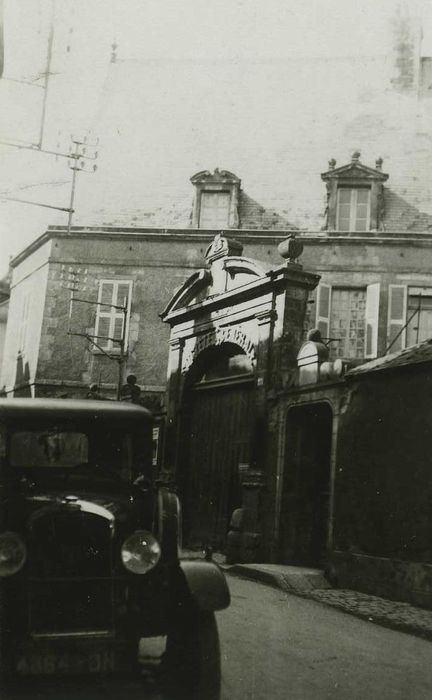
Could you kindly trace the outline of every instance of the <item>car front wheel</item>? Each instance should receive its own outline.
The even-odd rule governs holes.
[[[165,700],[220,700],[221,671],[219,639],[215,615],[211,612],[189,608],[176,616],[167,637],[166,649],[162,662],[162,682]]]

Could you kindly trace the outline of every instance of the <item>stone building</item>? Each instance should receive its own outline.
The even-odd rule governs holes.
[[[217,91],[221,101],[215,105],[212,86],[227,81],[224,62],[169,65],[161,61],[144,68],[115,60],[110,67],[104,114],[99,126],[110,161],[79,196],[79,213],[71,230],[54,224],[12,260],[11,296],[1,384],[8,395],[84,397],[93,383],[104,397],[115,399],[128,374],[136,377],[144,403],[154,410],[166,438],[156,457],[167,478],[177,476],[183,483],[187,537],[223,546],[234,511],[229,543],[234,558],[318,564],[334,546],[338,427],[346,409],[345,371],[416,344],[432,336],[432,236],[430,57],[422,52],[416,23],[399,16],[392,50],[373,57],[290,60],[245,70],[244,65],[231,65],[228,85],[240,85],[233,104],[232,89]],[[282,263],[277,249],[293,232],[303,247],[302,269],[294,262]],[[181,129],[165,103],[169,84],[189,127]],[[134,157],[140,161],[140,177],[119,188],[119,172],[126,173]],[[189,455],[176,437],[182,424],[189,431],[196,424]],[[142,134],[137,148],[125,147],[125,134]],[[184,99],[185,84],[198,91],[201,100]],[[227,119],[214,119],[214,113],[231,115],[227,129]],[[196,514],[192,508],[198,494],[201,505]],[[305,344],[309,329],[320,331]],[[206,170],[207,163],[230,167]],[[192,467],[203,461],[202,475]],[[213,458],[203,462],[210,447]]]
[[[158,317],[174,293],[192,273],[201,269],[207,247],[217,231],[229,230],[250,257],[266,265],[278,264],[277,245],[294,230],[228,228],[242,224],[241,179],[228,171],[204,172],[191,177],[196,194],[192,215],[197,228],[179,229],[92,227],[73,227],[69,233],[63,227],[51,227],[12,261],[13,277],[2,381],[8,394],[26,392],[32,395],[85,395],[89,384],[98,383],[107,396],[113,398],[128,374],[135,374],[146,402],[157,410],[162,407],[168,352],[168,332]],[[432,280],[429,263],[432,217],[421,215],[423,230],[415,230],[418,212],[405,210],[406,231],[389,229],[401,208],[387,188],[393,174],[383,172],[381,159],[372,167],[363,164],[357,151],[348,164],[336,168],[334,160],[321,176],[327,193],[326,223],[322,231],[295,231],[304,248],[304,268],[321,276],[320,283],[310,297],[303,330],[316,326],[329,344],[330,358],[360,362],[426,339],[432,333]]]
[[[430,431],[427,405],[430,380],[431,340],[358,364],[347,358],[332,358],[328,347],[317,328],[302,342],[308,301],[320,277],[304,269],[297,259],[302,249],[301,238],[290,237],[279,245],[279,252],[286,261],[269,267],[243,256],[240,243],[217,235],[205,254],[207,266],[193,275],[173,297],[161,317],[171,327],[166,418],[166,433],[163,476],[178,483],[184,510],[184,538],[189,547],[222,547],[230,562],[269,561],[325,568],[332,581],[351,588],[432,607],[432,562],[430,544],[428,435]]]

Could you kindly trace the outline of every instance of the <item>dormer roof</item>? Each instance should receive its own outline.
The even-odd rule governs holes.
[[[189,179],[193,185],[217,184],[220,185],[241,185],[241,180],[235,174],[227,170],[220,170],[217,167],[212,174],[209,170],[199,171]]]
[[[384,182],[388,179],[389,175],[382,172],[382,158],[376,159],[376,165],[375,169],[367,166],[360,162],[360,152],[354,152],[350,163],[336,168],[336,160],[332,158],[329,162],[329,170],[321,174],[322,181],[348,179],[357,180],[361,179]]]

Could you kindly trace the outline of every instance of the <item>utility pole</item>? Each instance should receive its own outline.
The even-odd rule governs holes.
[[[51,0],[51,18],[50,25],[47,48],[47,55],[46,66],[44,74],[44,83],[43,87],[44,91],[41,116],[41,120],[39,136],[38,148],[42,149],[45,125],[48,91],[49,80],[51,72],[52,48],[53,47],[54,31],[55,5],[55,0]]]
[[[87,144],[86,139],[82,141],[72,138],[72,142],[74,145],[74,149],[73,153],[70,153],[70,159],[68,163],[69,167],[73,172],[72,176],[71,191],[69,207],[69,211],[67,229],[68,233],[70,233],[72,223],[72,219],[74,211],[74,204],[76,184],[76,177],[78,172],[95,172],[97,168],[96,164],[93,165],[92,170],[86,169],[86,160],[96,160],[98,156],[98,152],[96,150],[92,156],[86,155],[87,148],[90,144]],[[97,144],[92,144],[92,148],[97,146]]]
[[[34,88],[38,88],[44,90],[40,119],[38,143],[31,144],[32,150],[42,150],[44,132],[45,128],[49,81],[51,74],[52,51],[54,38],[55,10],[56,0],[51,0],[51,14],[47,44],[46,61],[45,68],[42,74],[44,81],[42,86],[28,80],[24,80],[11,77],[1,76],[2,80],[19,83]],[[26,147],[17,143],[2,140],[0,144],[18,148]]]
[[[42,74],[44,82],[40,85],[24,80],[1,76],[2,79],[38,88],[43,90],[42,106],[40,119],[38,143],[28,143],[17,141],[0,139],[0,145],[42,153],[67,158],[69,162],[69,166],[73,172],[69,207],[59,207],[46,203],[42,203],[0,194],[0,200],[13,201],[29,205],[44,207],[68,212],[68,219],[67,230],[70,232],[74,210],[74,203],[77,171],[90,172],[85,167],[85,160],[94,160],[99,156],[96,151],[92,157],[85,154],[87,145],[85,139],[81,141],[72,138],[73,152],[65,153],[44,149],[43,147],[48,99],[48,90],[50,78],[52,74],[51,67],[53,50],[55,19],[56,0],[51,0],[51,13],[47,45],[45,69]],[[97,165],[93,165],[93,172],[97,169]]]

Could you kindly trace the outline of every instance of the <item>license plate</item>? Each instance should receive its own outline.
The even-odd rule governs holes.
[[[20,656],[16,666],[16,671],[21,675],[49,675],[101,673],[111,673],[122,669],[118,667],[125,664],[117,664],[117,657],[114,650],[106,650],[104,651],[93,651],[88,653],[80,654],[67,652],[61,653],[46,653],[34,652]]]

